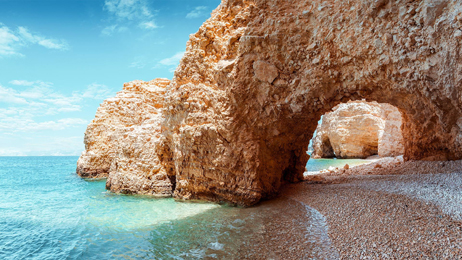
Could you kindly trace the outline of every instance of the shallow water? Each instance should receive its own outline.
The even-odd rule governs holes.
[[[209,203],[197,203],[177,202],[172,199],[155,199],[151,197],[113,194],[105,190],[105,181],[86,181],[78,177],[75,172],[77,157],[0,157],[0,259],[200,259],[204,258],[233,259],[243,255],[254,255],[258,251],[259,257],[267,258],[275,252],[265,241],[265,230],[271,227],[271,222],[290,211],[294,214],[291,218],[299,221],[288,221],[287,228],[292,236],[301,238],[287,247],[305,244],[299,251],[300,255],[309,256],[318,259],[331,259],[335,252],[329,245],[327,226],[318,212],[297,202],[286,202],[283,198],[246,209]],[[263,241],[256,252],[254,241]]]
[[[372,160],[358,159],[309,159],[307,163],[306,168],[307,172],[312,172],[319,171],[324,169],[328,169],[330,166],[342,168],[347,164],[351,167],[351,166],[355,166],[372,162]]]

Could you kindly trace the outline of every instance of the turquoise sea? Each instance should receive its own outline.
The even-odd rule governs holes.
[[[122,195],[114,194],[105,190],[105,180],[87,181],[80,178],[74,173],[78,157],[0,157],[0,259],[177,259],[234,259],[243,254],[251,258],[261,257],[265,258],[260,249],[250,246],[257,241],[262,241],[271,221],[301,206],[294,201],[280,203],[280,199],[264,203],[252,208],[242,208],[210,203],[186,202],[178,202],[172,199],[155,199],[151,197]],[[287,229],[303,239],[286,247],[296,246],[307,258],[324,259],[331,255],[325,220],[317,211],[306,206],[299,218],[293,215],[287,225]],[[270,255],[274,248],[263,248]]]
[[[356,159],[339,159],[333,158],[335,159],[310,159],[307,164],[305,169],[309,172],[319,171],[324,169],[328,169],[330,167],[334,167],[343,168],[347,163],[351,168],[351,166],[355,166],[363,164],[372,162],[372,160]]]

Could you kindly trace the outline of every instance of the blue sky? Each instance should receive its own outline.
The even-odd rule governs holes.
[[[179,62],[190,34],[195,33],[203,22],[210,17],[210,13],[219,5],[220,0],[67,0],[0,0],[0,156],[49,155],[79,155],[83,149],[83,135],[87,125],[93,118],[100,103],[122,89],[123,83],[138,79],[148,81],[159,77],[172,78],[174,70]]]

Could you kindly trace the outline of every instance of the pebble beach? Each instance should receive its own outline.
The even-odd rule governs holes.
[[[329,237],[340,259],[462,259],[462,170],[462,161],[442,162],[414,162],[414,161],[384,164],[377,168],[377,161],[371,164],[354,167],[355,175],[331,176],[321,183],[305,182],[284,186],[280,196],[298,201],[316,210],[326,218]],[[296,259],[296,257],[286,256],[285,259]]]

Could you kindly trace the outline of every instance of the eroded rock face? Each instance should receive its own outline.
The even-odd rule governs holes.
[[[335,107],[332,112],[327,113],[323,118],[322,123],[318,126],[316,136],[313,143],[314,151],[312,155],[313,158],[329,158],[333,157],[342,158],[366,158],[370,156],[378,154],[383,157],[402,155],[404,152],[401,129],[401,115],[398,109],[388,104],[380,104],[376,102],[368,102],[356,101],[341,104]]]
[[[302,179],[308,157],[305,152],[320,117],[339,103],[362,99],[395,105],[403,114],[403,134],[406,159],[420,159],[433,155],[454,160],[462,157],[461,113],[462,91],[462,63],[460,43],[462,38],[462,7],[460,1],[388,1],[358,0],[342,1],[224,0],[211,17],[188,42],[186,52],[171,83],[165,87],[159,124],[151,125],[153,133],[140,139],[136,130],[144,124],[139,122],[132,126],[134,137],[124,141],[123,147],[129,147],[131,152],[126,152],[116,144],[104,145],[102,141],[121,142],[121,138],[111,138],[108,134],[118,131],[119,127],[108,120],[105,129],[90,124],[86,139],[87,150],[78,164],[81,176],[105,175],[109,171],[108,187],[112,190],[158,194],[155,189],[140,183],[152,183],[150,169],[165,169],[167,177],[174,175],[176,184],[171,186],[176,198],[199,198],[250,205],[276,194],[283,180],[296,181]],[[130,102],[114,106],[114,113],[107,118],[144,117],[143,110],[129,108]],[[139,159],[151,152],[153,160]],[[143,146],[150,141],[153,149]],[[137,167],[149,162],[150,167]],[[109,158],[106,154],[118,155]],[[148,106],[150,101],[142,100]],[[127,169],[135,169],[133,174]]]
[[[398,109],[388,104],[380,104],[382,111],[381,119],[382,117],[384,124],[383,130],[379,132],[378,155],[381,157],[394,157],[399,156],[404,154],[404,142],[402,133],[401,129],[402,121],[402,116]]]
[[[149,82],[135,81],[125,84],[123,90],[114,97],[104,101],[99,108],[94,119],[89,125],[85,134],[85,142],[86,150],[79,159],[77,165],[77,173],[84,177],[108,177],[106,187],[116,192],[128,193],[151,194],[157,196],[172,196],[176,176],[172,172],[170,162],[162,157],[169,157],[168,150],[165,146],[161,132],[161,123],[164,119],[163,114],[163,106],[166,87],[171,81],[164,79],[157,79]]]
[[[313,139],[313,151],[311,154],[311,158],[315,159],[326,158],[332,158],[336,157],[336,156],[331,143],[328,134],[329,130],[330,129],[326,128],[325,124],[319,124],[317,128],[316,129],[316,135]]]

